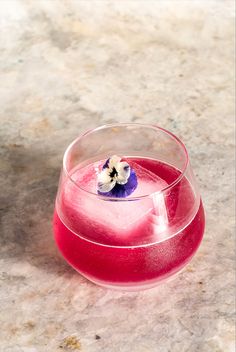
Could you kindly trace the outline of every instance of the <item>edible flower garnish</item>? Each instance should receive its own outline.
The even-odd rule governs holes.
[[[115,155],[106,160],[101,171],[98,175],[97,190],[98,194],[105,196],[113,197],[122,198],[129,196],[136,189],[137,185],[137,177],[134,170],[130,166],[126,161],[121,161],[122,159]]]

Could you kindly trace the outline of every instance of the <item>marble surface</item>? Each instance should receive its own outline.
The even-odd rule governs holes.
[[[234,1],[129,1],[0,0],[0,25],[1,79],[0,92],[1,120],[0,150],[1,186],[0,203],[1,225],[0,252],[0,352],[42,352],[73,351],[96,352],[234,352],[234,245],[233,237],[234,211],[233,192],[234,136],[233,132],[234,98],[233,85],[234,67],[233,63]],[[114,292],[95,286],[80,276],[63,261],[56,248],[52,236],[51,219],[63,153],[68,143],[83,131],[101,124],[126,121],[154,123],[169,129],[183,139],[188,148],[196,175],[200,185],[207,216],[207,225],[204,240],[197,254],[188,267],[172,281],[156,288],[136,293]]]

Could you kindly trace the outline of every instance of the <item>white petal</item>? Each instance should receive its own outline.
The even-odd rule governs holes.
[[[113,188],[114,188],[116,181],[111,179],[111,178],[107,172],[108,169],[103,169],[98,176],[97,180],[98,180],[97,186],[99,191],[105,193],[103,192],[108,192]]]
[[[120,162],[117,167],[118,174],[117,179],[117,183],[122,184],[126,184],[130,175],[130,167],[128,163],[126,162]]]
[[[116,183],[116,181],[114,180],[111,182],[106,184],[98,183],[98,190],[103,193],[105,193],[111,191],[114,187]]]
[[[104,183],[108,183],[112,180],[111,179],[109,175],[109,169],[103,169],[98,175],[98,182]]]
[[[109,167],[111,170],[114,166],[116,169],[119,162],[120,162],[121,158],[115,155],[114,155],[110,158],[109,163]]]

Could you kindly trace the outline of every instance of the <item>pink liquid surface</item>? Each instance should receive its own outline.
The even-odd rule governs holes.
[[[153,210],[142,217],[138,214],[138,218],[130,226],[117,228],[113,224],[108,212],[104,211],[104,223],[96,219],[96,211],[95,209],[92,220],[83,208],[83,198],[81,201],[81,211],[78,201],[75,206],[75,199],[79,197],[75,188],[69,193],[67,181],[62,186],[60,201],[60,217],[56,209],[54,215],[54,231],[56,243],[66,260],[79,272],[94,282],[109,286],[140,286],[144,287],[173,275],[182,269],[190,260],[196,251],[202,239],[205,225],[204,210],[201,202],[189,222],[183,224],[168,237],[158,234],[159,228],[152,224]],[[165,198],[165,205],[169,223],[175,223],[177,219],[184,219],[193,201],[193,191],[187,179],[183,178],[181,182],[170,191]],[[179,171],[168,165],[155,160],[136,158],[131,161],[145,169],[150,171],[150,175],[157,175],[166,185],[172,183],[179,175]],[[131,210],[134,205],[140,212],[147,207],[146,200],[137,206],[138,202],[124,202]],[[99,201],[93,198],[92,202],[98,202],[96,210],[102,212]],[[118,202],[109,202],[109,207],[116,207]],[[68,219],[66,224],[60,219]],[[159,216],[160,210],[155,213]],[[87,195],[83,193],[83,197]]]

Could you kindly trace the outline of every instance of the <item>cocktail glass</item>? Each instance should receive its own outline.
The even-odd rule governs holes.
[[[64,155],[63,164],[56,200],[54,218],[54,233],[57,246],[67,262],[81,274],[94,283],[110,288],[126,290],[138,290],[152,287],[175,275],[189,262],[197,250],[202,240],[205,223],[203,207],[196,181],[191,168],[188,154],[184,145],[176,136],[164,129],[154,125],[136,124],[113,124],[103,126],[87,132],[80,136],[69,145]],[[96,187],[98,173],[105,161],[113,155],[117,155],[127,161],[136,172],[138,181],[137,189],[126,198],[117,198],[104,196],[98,193]]]

